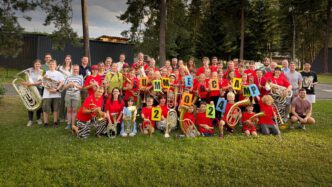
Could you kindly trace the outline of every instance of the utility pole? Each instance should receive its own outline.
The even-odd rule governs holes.
[[[88,22],[87,7],[86,0],[81,0],[82,16],[83,33],[83,37],[84,45],[83,43],[84,49],[84,56],[87,56],[89,59],[89,65],[91,65],[90,51],[89,42],[89,37]]]
[[[240,33],[241,31],[240,36],[241,34],[240,38],[241,42],[240,43],[240,60],[243,60],[244,48],[244,0],[242,0],[241,18],[241,26],[240,31],[241,29]]]
[[[327,16],[326,21],[326,25],[324,41],[324,45],[323,62],[323,71],[324,73],[328,73],[329,69],[328,67],[329,63],[328,57],[329,39],[330,20],[331,11],[332,7],[332,0],[328,0],[328,3],[326,15]]]

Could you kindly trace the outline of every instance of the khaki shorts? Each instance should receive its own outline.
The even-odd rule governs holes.
[[[81,100],[80,95],[77,95],[71,96],[67,94],[65,97],[65,107],[67,108],[71,108],[76,109],[80,106],[81,102]]]
[[[60,105],[61,101],[61,98],[44,98],[43,101],[43,107],[42,105],[43,112],[50,113],[52,110],[51,108],[53,107],[53,112],[59,112]]]

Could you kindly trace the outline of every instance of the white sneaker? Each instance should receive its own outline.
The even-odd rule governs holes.
[[[136,135],[135,133],[130,133],[129,136],[132,137]]]
[[[40,119],[38,119],[37,122],[38,125],[42,125],[42,120]]]
[[[302,130],[306,130],[306,128],[304,124],[301,128]]]
[[[127,137],[127,133],[122,133],[121,136],[123,137]]]
[[[170,136],[167,132],[165,135],[165,138],[169,138]]]
[[[29,120],[27,124],[27,127],[31,127],[33,125],[33,121]]]

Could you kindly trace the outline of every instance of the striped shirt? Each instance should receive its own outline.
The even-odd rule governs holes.
[[[66,85],[71,82],[73,82],[80,86],[83,86],[83,81],[84,83],[83,76],[81,75],[71,75],[67,77],[65,81],[64,85]],[[78,88],[74,87],[69,87],[66,92],[66,94],[71,95],[71,96],[78,95],[80,94],[80,90]]]

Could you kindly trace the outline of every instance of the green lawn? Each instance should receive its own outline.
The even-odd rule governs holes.
[[[319,74],[318,77],[318,82],[321,83],[328,84],[332,84],[332,74]]]
[[[260,136],[256,138],[248,138],[239,133],[232,135],[226,135],[225,139],[221,140],[216,137],[188,139],[176,138],[165,139],[158,133],[150,137],[139,135],[133,138],[119,138],[114,139],[90,137],[86,140],[74,138],[71,134],[62,127],[57,129],[51,128],[46,129],[37,127],[29,128],[25,126],[27,115],[22,105],[17,101],[18,97],[8,96],[0,100],[0,186],[102,186],[149,186],[153,185],[184,186],[222,185],[243,186],[247,185],[254,186],[310,186],[317,185],[332,186],[332,129],[331,125],[332,117],[331,101],[318,102],[314,107],[318,125],[307,127],[307,131],[296,130],[290,131],[283,131],[282,142],[275,136]]]
[[[20,70],[14,69],[9,69],[1,67],[0,68],[0,83],[11,83],[14,78],[14,77],[19,71]]]

